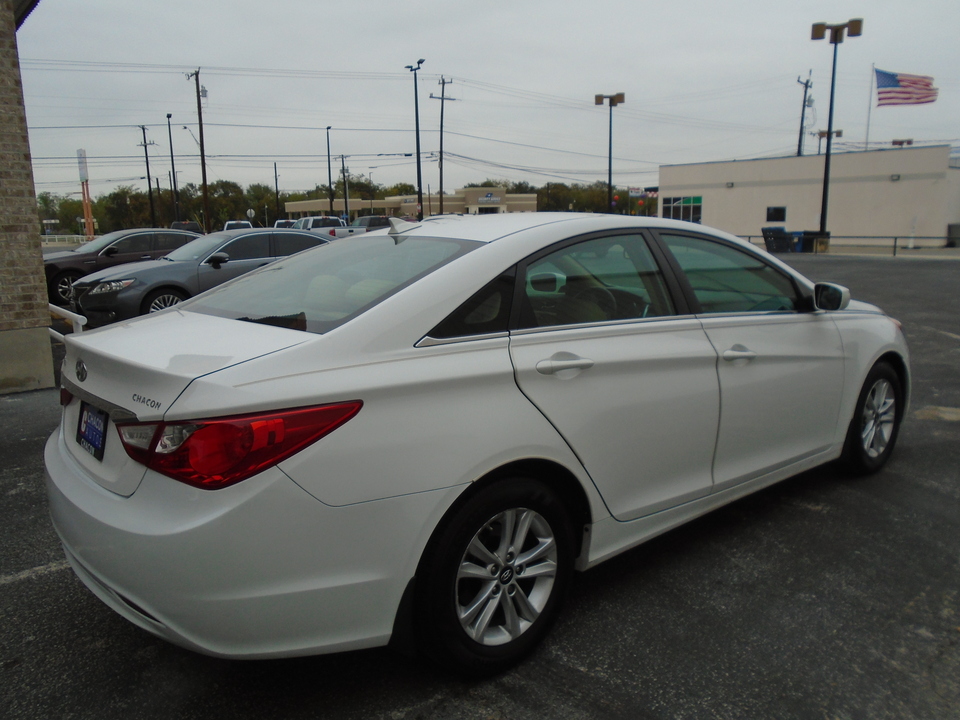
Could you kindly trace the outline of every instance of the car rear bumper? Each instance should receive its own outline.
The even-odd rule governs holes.
[[[341,651],[387,644],[404,587],[413,575],[433,517],[450,503],[460,489],[432,492],[338,508],[323,505],[276,468],[220,491],[200,491],[149,471],[135,494],[125,499],[98,486],[69,455],[57,431],[51,436],[45,448],[46,481],[53,523],[77,576],[107,605],[138,626],[173,643],[213,656],[251,658],[278,657]]]

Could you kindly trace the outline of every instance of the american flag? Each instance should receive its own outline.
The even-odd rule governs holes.
[[[938,96],[938,89],[933,87],[933,77],[898,73],[893,73],[875,69],[877,83],[878,101],[878,107],[886,105],[903,105],[933,103]]]

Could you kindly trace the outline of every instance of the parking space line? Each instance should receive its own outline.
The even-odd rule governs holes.
[[[21,572],[8,575],[0,576],[0,586],[34,578],[67,569],[70,567],[66,560],[62,560],[26,570]]]

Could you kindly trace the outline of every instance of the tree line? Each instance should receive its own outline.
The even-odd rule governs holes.
[[[153,212],[147,192],[129,185],[121,185],[110,192],[92,199],[92,212],[98,234],[129,228],[158,226],[167,228],[176,219],[202,223],[203,201],[201,185],[190,183],[178,188],[179,203],[175,205],[173,192],[168,189],[153,190]],[[260,183],[251,184],[246,189],[233,181],[219,180],[208,184],[208,203],[211,217],[210,228],[216,231],[228,220],[248,219],[248,210],[254,210],[253,225],[271,226],[278,219],[286,218],[285,202],[329,198],[327,186],[316,185],[313,190],[298,192],[277,191],[268,185]],[[607,212],[607,184],[600,181],[590,184],[547,183],[539,188],[528,183],[488,179],[482,182],[469,184],[464,187],[503,187],[508,194],[537,194],[539,211]],[[73,196],[42,192],[37,197],[41,231],[50,234],[83,234],[83,210],[81,200]],[[348,176],[348,192],[351,200],[375,200],[392,196],[417,194],[415,186],[406,182],[387,186],[375,183],[362,176]],[[614,190],[616,198],[612,212],[620,214],[657,215],[657,198],[629,198],[626,187]],[[334,197],[344,197],[344,185],[341,177],[334,187]]]

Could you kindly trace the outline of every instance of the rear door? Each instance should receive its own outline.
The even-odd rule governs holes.
[[[155,234],[156,240],[153,253],[154,259],[162,257],[196,238],[196,235],[191,235],[186,233],[169,231],[171,232],[159,232]]]
[[[720,413],[716,354],[697,319],[676,306],[675,297],[644,237],[638,233],[604,234],[569,240],[520,264],[510,349],[519,387],[567,441],[590,474],[614,518],[628,520],[707,495],[712,489],[711,467]]]

